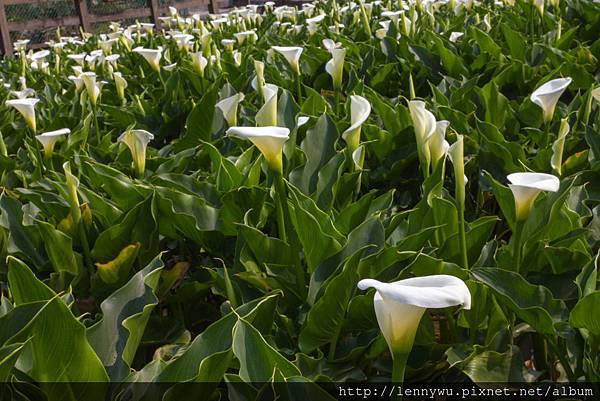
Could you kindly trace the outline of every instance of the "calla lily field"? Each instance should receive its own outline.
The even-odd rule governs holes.
[[[0,60],[0,400],[336,399],[321,386],[325,383],[523,383],[600,381],[600,38],[600,3],[594,0],[358,0],[349,2],[329,0],[292,6],[269,3],[234,8],[223,14],[190,17],[172,7],[159,25],[111,23],[105,31],[66,37],[59,31],[44,49],[29,50],[26,39],[15,43],[16,54]],[[303,384],[301,394],[280,384],[293,382]]]

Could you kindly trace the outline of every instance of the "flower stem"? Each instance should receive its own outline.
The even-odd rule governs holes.
[[[467,269],[469,268],[468,261],[467,248],[466,239],[465,224],[464,211],[465,207],[463,202],[459,202],[458,208],[459,226],[458,224],[459,236],[459,240],[461,255],[461,261],[464,268]]]
[[[287,242],[287,235],[285,225],[285,214],[284,210],[286,207],[284,198],[285,194],[285,186],[283,182],[283,176],[279,173],[275,173],[275,193],[277,198],[276,207],[278,229],[278,233],[279,237],[282,241]]]
[[[302,103],[302,95],[301,80],[301,76],[298,72],[298,74],[296,74],[296,79],[297,93],[298,103],[301,107]]]
[[[278,228],[280,239],[285,242],[289,243],[294,257],[294,266],[299,295],[303,300],[306,296],[305,273],[300,262],[299,254],[300,246],[297,238],[293,231],[288,237],[286,230],[286,221],[290,223],[290,217],[287,202],[287,192],[283,177],[281,173],[275,172],[275,185],[277,201],[277,209]]]
[[[101,141],[100,127],[99,126],[97,111],[97,105],[93,104],[92,105],[92,110],[94,117],[94,123],[96,131],[97,146],[98,145],[100,145]]]
[[[404,381],[405,370],[407,361],[409,354],[408,352],[395,352],[393,355],[393,361],[392,382],[395,384],[402,384]]]
[[[559,360],[570,382],[575,382],[577,379],[567,359],[567,354],[566,350],[560,350],[557,343],[558,339],[556,338],[548,338],[547,343],[549,347]]]
[[[358,2],[362,19],[363,19],[363,23],[368,36],[370,41],[372,37],[372,35],[371,29],[368,17],[366,13],[366,11],[362,2],[362,0],[358,0]]]
[[[520,266],[522,255],[522,247],[521,240],[523,225],[523,221],[517,221],[515,224],[515,228],[513,234],[513,254],[516,272],[520,274]]]

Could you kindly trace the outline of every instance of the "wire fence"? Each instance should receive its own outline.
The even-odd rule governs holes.
[[[60,25],[61,35],[66,36],[79,33],[79,14],[74,0],[32,0],[32,3],[4,4],[6,19],[10,26],[16,26],[18,29],[9,29],[10,41],[12,43],[20,39],[29,39],[32,46],[37,47],[52,39],[56,36],[56,28]],[[115,16],[114,20],[125,24],[137,21],[144,22],[152,22],[152,15],[138,16],[134,18],[118,18],[125,14],[148,8],[148,0],[84,0],[87,7],[87,12],[91,16],[101,18],[103,22],[95,22],[90,25],[91,31],[96,33],[105,30],[111,15]],[[158,0],[159,14],[164,15],[168,6],[173,6],[179,9],[181,15],[190,15],[196,12],[207,12],[208,0],[191,1],[187,0]],[[235,0],[218,0],[220,7],[227,8],[233,5]],[[47,27],[42,21],[53,21]]]

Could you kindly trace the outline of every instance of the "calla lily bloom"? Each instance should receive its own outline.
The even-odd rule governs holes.
[[[350,151],[353,152],[359,147],[360,141],[361,126],[368,118],[371,112],[371,106],[368,100],[361,96],[353,95],[351,98],[351,111],[350,116],[351,122],[351,126],[343,132],[342,137],[346,142]]]
[[[524,173],[514,173],[507,176],[511,184],[509,186],[513,194],[515,202],[516,219],[520,221],[525,220],[529,215],[534,202],[540,192],[544,191],[557,192],[560,186],[560,181],[556,176],[548,174],[540,173],[522,172]]]
[[[39,135],[36,135],[36,139],[42,144],[44,151],[44,155],[48,158],[52,157],[53,152],[56,142],[64,136],[71,133],[70,129],[66,128],[57,130],[43,133]]]
[[[202,52],[194,52],[196,53],[191,53],[190,56],[192,60],[192,64],[195,71],[202,77],[204,76],[204,70],[208,63],[208,60],[203,56]]]
[[[566,118],[561,120],[558,137],[553,144],[552,147],[553,152],[551,160],[551,165],[554,170],[559,176],[561,175],[563,154],[566,137],[570,131],[570,126]]]
[[[132,51],[141,55],[150,65],[155,71],[160,71],[160,62],[162,55],[163,49],[159,45],[158,49],[148,49],[141,47],[137,47],[134,49]]]
[[[458,39],[464,35],[464,33],[462,32],[451,32],[450,37],[449,35],[449,40],[454,43],[457,42]]]
[[[327,38],[322,40],[323,47],[329,52],[332,53],[334,49],[340,48],[342,43],[336,42],[331,39],[329,39]]]
[[[406,279],[390,283],[385,283],[372,279],[363,279],[358,284],[359,289],[375,288],[374,307],[377,321],[394,359],[394,369],[393,380],[401,382],[403,378],[406,359],[412,348],[417,330],[421,319],[427,308],[443,308],[460,305],[465,309],[471,309],[471,294],[466,284],[459,278],[448,275],[431,275]]]
[[[266,84],[263,88],[264,104],[261,108],[256,114],[255,119],[257,126],[277,126],[277,118],[278,86],[271,84]]]
[[[33,98],[28,98],[24,99],[19,99],[7,100],[6,103],[7,106],[13,107],[20,113],[21,113],[30,129],[35,133],[36,131],[36,125],[35,106],[39,101],[39,99]]]
[[[80,92],[83,89],[84,85],[82,77],[71,75],[67,77],[69,78],[68,79],[74,83],[75,85],[76,92]]]
[[[282,153],[284,144],[289,138],[290,131],[288,128],[271,126],[265,127],[232,127],[227,130],[227,135],[236,136],[241,138],[250,140],[261,152],[265,158],[270,168],[278,174],[282,174],[283,170]]]
[[[345,57],[346,53],[346,49],[336,48],[331,50],[332,55],[332,59],[327,62],[325,68],[328,74],[332,77],[333,85],[336,90],[340,90],[342,85],[343,75],[343,70]]]
[[[120,72],[117,72],[113,73],[113,80],[114,78],[117,94],[120,100],[123,101],[125,100],[125,89],[126,89],[128,85],[127,81],[123,78],[121,73]]]
[[[552,80],[542,85],[533,92],[530,97],[531,101],[542,108],[544,121],[547,123],[552,120],[556,104],[563,93],[572,81],[568,76],[567,78],[561,78]]]
[[[239,103],[243,101],[244,97],[244,93],[238,93],[234,95],[224,99],[219,102],[214,106],[220,109],[225,119],[230,127],[237,125],[237,111]]]
[[[428,176],[431,157],[427,142],[434,133],[437,127],[435,117],[431,112],[427,110],[423,101],[414,100],[409,102],[409,109],[415,132],[417,148],[421,166],[425,176]]]
[[[126,131],[119,136],[118,141],[124,143],[129,149],[131,153],[135,171],[138,176],[143,176],[145,170],[146,154],[147,146],[150,141],[154,139],[154,135],[147,131],[138,129]]]
[[[18,99],[24,99],[30,97],[28,96],[33,96],[36,94],[34,90],[30,88],[26,88],[20,91],[10,91],[10,94]]]
[[[455,180],[456,183],[455,196],[458,202],[464,204],[465,200],[465,190],[464,190],[467,180],[464,174],[464,137],[458,134],[457,141],[450,146],[448,150],[448,154],[452,163],[454,168]]]
[[[438,163],[447,153],[450,146],[445,139],[446,131],[450,123],[445,120],[436,122],[436,128],[433,134],[430,138],[427,143],[429,150],[431,158],[432,165],[432,169],[435,170]]]
[[[300,75],[300,65],[299,63],[300,57],[303,51],[303,47],[292,47],[272,46],[272,49],[276,51],[282,55],[287,61],[296,75]]]
[[[89,98],[92,105],[96,105],[101,92],[101,89],[104,83],[103,81],[99,82],[96,82],[96,74],[93,72],[83,72],[80,76],[84,84]]]

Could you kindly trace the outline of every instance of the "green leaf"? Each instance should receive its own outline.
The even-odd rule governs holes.
[[[296,169],[290,174],[290,181],[299,188],[307,195],[312,194],[317,188],[318,174],[320,171],[335,154],[335,144],[339,136],[339,134],[331,118],[326,114],[322,114],[313,128],[307,130],[305,139],[301,142],[301,148],[306,157],[306,162],[303,166]]]
[[[26,264],[16,258],[8,256],[8,279],[13,299],[16,306],[32,302],[49,300],[57,295],[47,286],[36,278],[36,277]]]
[[[600,309],[600,290],[587,295],[581,299],[580,299],[571,312],[568,320],[573,327],[586,329],[593,336],[600,338],[600,317],[598,313]]]
[[[233,351],[240,364],[240,369],[239,374],[242,380],[249,382],[260,382],[283,381],[292,376],[301,376],[300,372],[297,367],[283,356],[274,348],[269,344],[265,340],[259,331],[243,318],[239,317],[233,329],[233,341],[232,345]]]
[[[300,350],[305,353],[309,353],[322,345],[332,341],[336,341],[343,324],[347,308],[353,293],[354,293],[359,279],[358,270],[358,264],[366,247],[359,250],[349,257],[343,265],[338,273],[334,275],[325,288],[324,292],[317,300],[311,308],[307,315],[306,322],[300,333],[298,341]]]
[[[0,383],[8,382],[12,372],[14,366],[25,347],[26,343],[16,343],[1,347],[0,348]]]
[[[124,285],[104,300],[100,306],[102,313],[102,319],[87,330],[87,339],[105,366],[112,381],[122,381],[127,375],[149,318],[151,312],[158,302],[156,291],[161,271],[164,266],[159,255],[143,269],[137,273]]]
[[[67,272],[74,276],[78,275],[80,270],[80,266],[73,250],[72,240],[69,236],[54,228],[51,224],[37,220],[37,225],[40,231],[41,238],[43,238],[45,248],[51,262],[56,272]]]
[[[153,201],[153,196],[149,196],[124,215],[119,222],[100,233],[91,252],[92,258],[97,261],[103,263],[113,260],[118,256],[122,249],[131,244],[137,242],[141,245],[139,253],[142,264],[154,257],[158,252],[158,230],[156,217],[157,211]]]
[[[194,340],[181,356],[169,362],[154,380],[158,382],[178,382],[202,379],[202,362],[210,356],[230,350],[233,342],[232,331],[240,315],[249,322],[258,321],[264,330],[270,330],[277,299],[280,294],[273,294],[262,298],[256,299],[239,307],[209,326],[200,334]],[[224,369],[220,376],[224,374]]]
[[[555,299],[547,288],[531,284],[517,273],[495,268],[479,268],[471,271],[472,275],[478,280],[489,286],[499,296],[503,303],[507,306],[520,318],[539,332],[546,335],[557,335],[554,325],[567,320],[567,309],[563,301]]]
[[[24,215],[21,203],[14,199],[9,197],[3,192],[0,196],[0,225],[8,231],[7,251],[11,254],[15,254],[31,261],[35,267],[40,268],[45,264],[43,256],[39,252],[39,247],[40,239],[35,227],[23,224]]]

